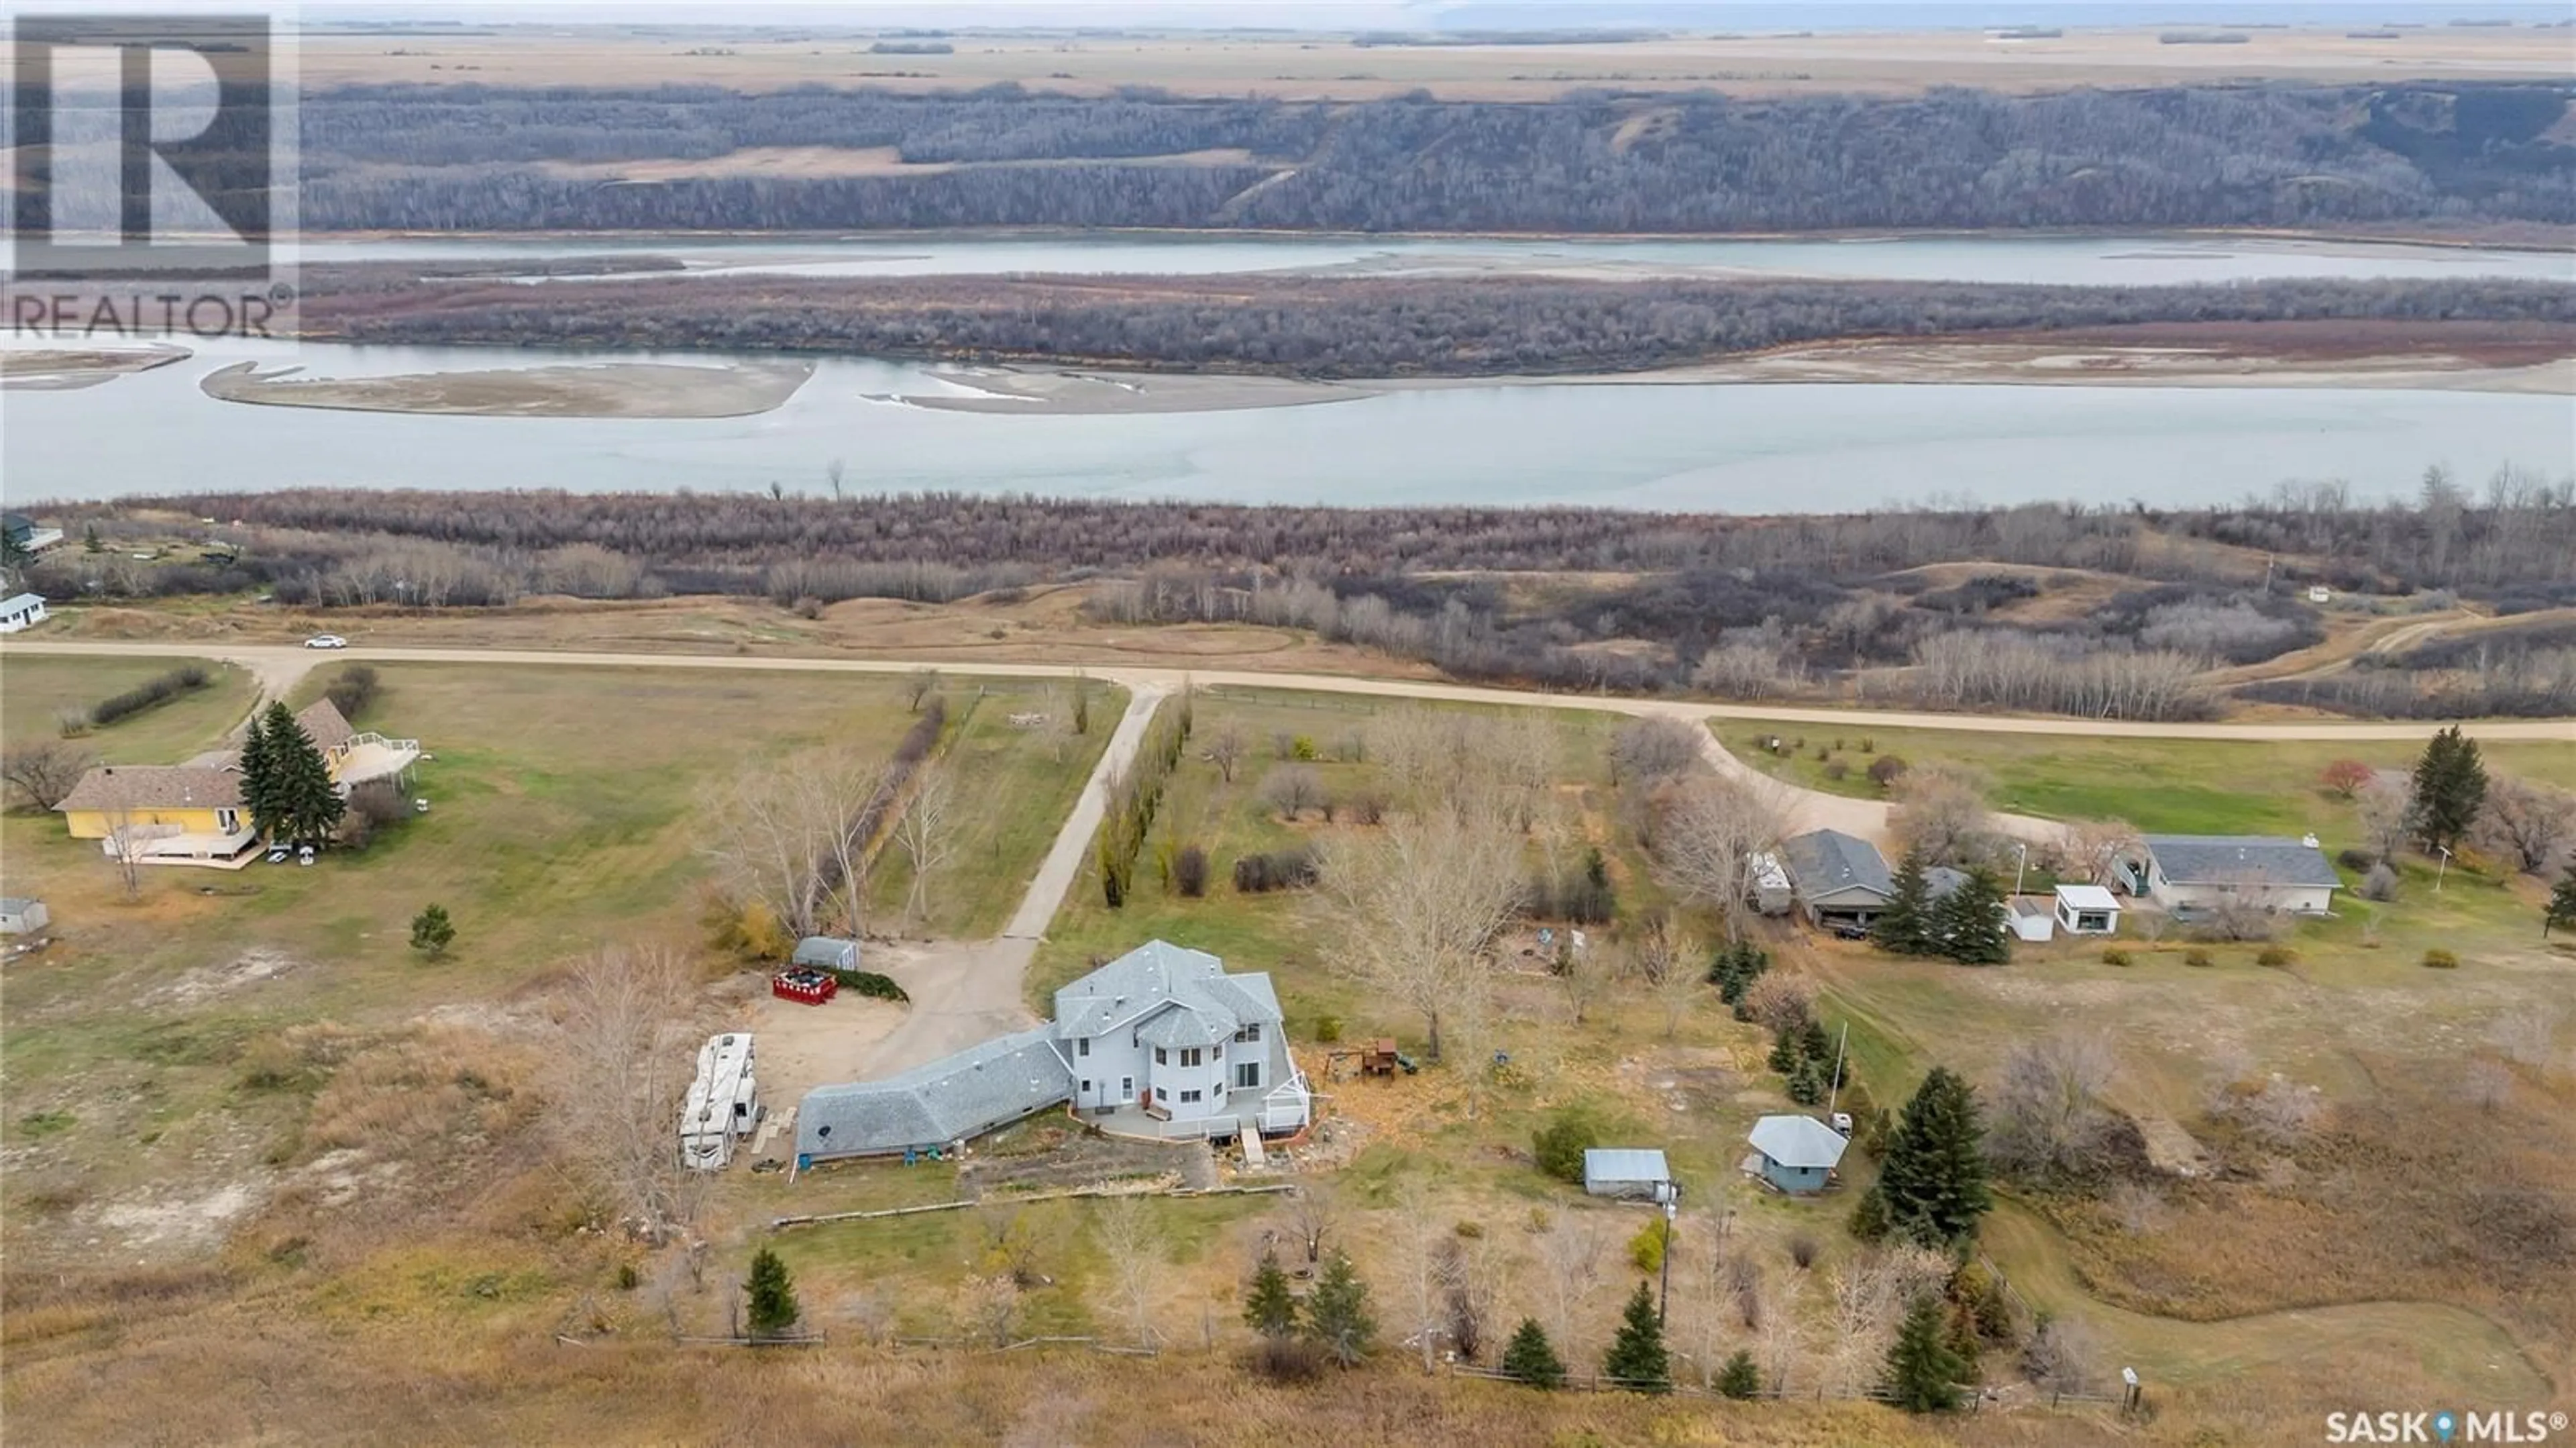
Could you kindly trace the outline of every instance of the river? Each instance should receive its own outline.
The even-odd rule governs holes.
[[[757,416],[712,420],[597,420],[362,413],[216,402],[198,389],[204,373],[245,356],[280,360],[288,351],[214,345],[187,361],[77,391],[13,391],[0,398],[0,458],[12,502],[311,485],[489,489],[824,491],[826,465],[841,458],[853,491],[946,490],[1282,503],[1567,503],[1761,513],[1855,509],[1934,500],[2207,503],[2233,500],[2287,479],[2345,479],[2362,495],[2399,495],[2435,461],[2473,479],[2507,461],[2558,475],[2576,471],[2576,407],[2567,396],[2420,390],[2106,386],[1517,384],[1401,391],[1325,405],[1192,413],[1027,417],[935,411],[874,398],[950,390],[918,366],[871,360],[827,360],[785,406]],[[299,355],[316,373],[356,376],[531,365],[533,354],[505,349],[304,347]],[[714,364],[724,359],[672,355],[654,360]]]
[[[13,502],[297,486],[819,491],[835,458],[856,491],[929,489],[1252,502],[1578,504],[1769,513],[1863,508],[1930,501],[2202,504],[2234,500],[2290,479],[2343,479],[2364,496],[2397,496],[2437,461],[2472,479],[2508,462],[2559,476],[2576,471],[2576,404],[2564,395],[2360,388],[1593,383],[1442,387],[1311,406],[1165,414],[1014,416],[933,411],[882,399],[954,390],[910,363],[828,359],[784,407],[722,421],[386,415],[215,402],[198,389],[204,374],[234,360],[301,361],[314,376],[356,376],[516,367],[617,357],[492,349],[217,344],[184,362],[84,389],[0,394],[0,492]],[[1710,271],[1996,281],[2172,283],[2274,276],[2524,276],[2576,281],[2576,259],[2564,254],[2185,235],[1762,241],[984,234],[739,241],[697,239],[315,241],[304,260],[541,258],[645,252],[677,255],[698,271],[787,270],[848,273],[1221,272],[1266,269]],[[657,359],[720,366],[725,357]]]

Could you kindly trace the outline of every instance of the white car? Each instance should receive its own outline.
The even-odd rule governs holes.
[[[308,638],[303,642],[303,646],[310,649],[342,649],[348,646],[346,638],[333,634],[322,634]]]

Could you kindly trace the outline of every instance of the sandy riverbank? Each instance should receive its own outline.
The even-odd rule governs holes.
[[[746,361],[704,366],[639,363],[568,365],[353,378],[297,378],[295,367],[261,371],[256,363],[241,363],[215,371],[202,381],[201,390],[220,401],[380,412],[520,417],[702,419],[747,416],[771,411],[785,403],[812,374],[813,363],[801,361]]]
[[[172,344],[130,348],[0,348],[0,390],[75,390],[96,386],[115,379],[181,361],[194,354],[189,348]]]
[[[1375,396],[1375,385],[1313,382],[1281,377],[1013,368],[943,368],[930,374],[939,382],[969,390],[968,395],[932,393],[904,394],[884,399],[933,410],[1018,416],[1115,415],[1239,410],[1310,405]]]

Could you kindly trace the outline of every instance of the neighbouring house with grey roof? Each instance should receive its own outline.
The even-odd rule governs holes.
[[[1892,875],[1885,859],[1871,842],[1828,828],[1784,839],[1779,853],[1787,869],[1796,903],[1816,925],[1846,924],[1867,926],[1886,905],[1892,894]]]
[[[991,1041],[881,1082],[821,1087],[807,1094],[797,1116],[798,1152],[807,1161],[954,1145],[1053,1105],[1069,1103],[1079,1115],[1108,1131],[1151,1137],[1222,1139],[1302,1130],[1312,1113],[1310,1089],[1287,1049],[1283,1014],[1267,974],[1226,974],[1217,956],[1155,940],[1058,990],[1054,1023]]]
[[[1744,1170],[1791,1194],[1811,1194],[1825,1190],[1848,1144],[1846,1137],[1824,1123],[1803,1114],[1766,1115],[1758,1120],[1748,1137],[1755,1153],[1744,1162]]]
[[[2326,914],[2342,881],[2314,837],[2146,835],[2146,860],[2131,870],[2132,894],[2142,894],[2182,916],[2244,902],[2277,913]]]

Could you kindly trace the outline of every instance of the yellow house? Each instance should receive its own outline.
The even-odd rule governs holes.
[[[149,862],[233,865],[256,844],[256,836],[242,799],[241,777],[236,769],[195,764],[172,766],[109,765],[92,769],[58,805],[74,838],[100,840],[105,853]]]
[[[239,867],[259,843],[242,796],[238,751],[218,751],[177,766],[107,765],[92,769],[58,805],[74,838],[100,840],[104,853],[141,862]],[[297,725],[322,753],[339,793],[346,797],[353,786],[380,780],[401,781],[421,753],[418,741],[388,739],[379,733],[356,731],[327,698],[296,714]]]

